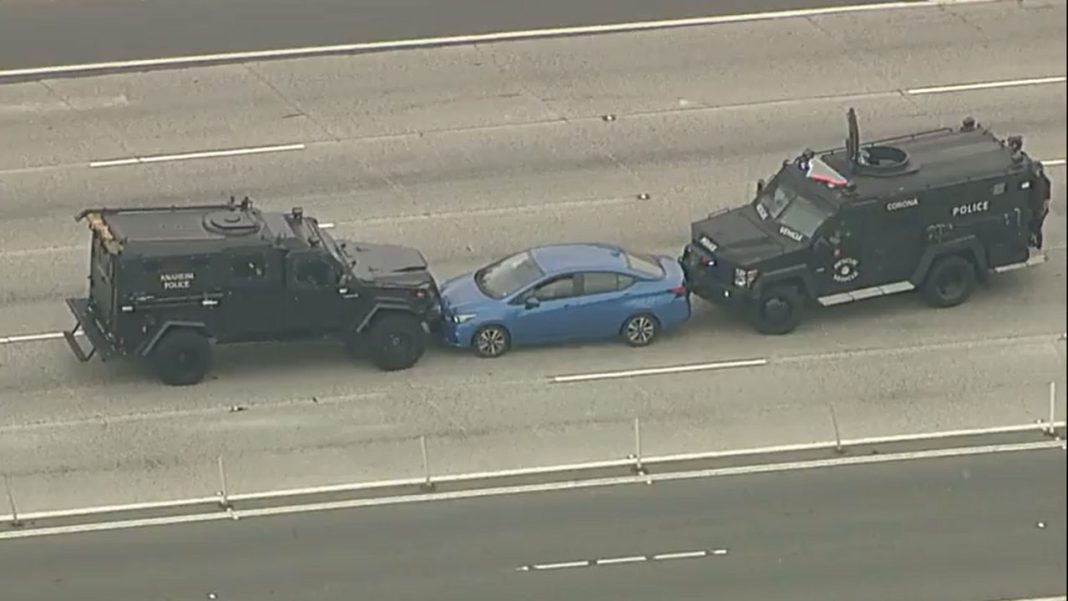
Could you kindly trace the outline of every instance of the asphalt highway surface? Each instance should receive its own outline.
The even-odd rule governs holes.
[[[871,4],[877,0],[621,0],[610,2],[591,0],[491,0],[247,0],[95,0],[91,3],[26,0],[0,0],[0,71],[8,69],[263,50],[528,30],[599,25],[832,6]]]
[[[89,599],[217,599],[221,601],[376,599],[486,601],[502,599],[618,601],[729,599],[740,601],[897,601],[991,601],[1045,597],[1066,592],[1065,452],[1054,449],[957,458],[923,459],[875,465],[723,477],[643,485],[362,508],[192,524],[0,541],[0,567],[6,598],[30,601]]]
[[[1048,264],[997,277],[967,304],[945,312],[928,309],[912,294],[818,312],[793,335],[767,339],[697,301],[690,326],[646,350],[612,344],[517,351],[494,362],[436,349],[412,370],[390,375],[347,361],[333,345],[221,349],[212,379],[195,388],[167,388],[132,364],[79,364],[55,333],[73,324],[61,300],[84,292],[89,232],[71,216],[84,206],[205,202],[248,194],[262,206],[286,209],[296,205],[336,225],[338,235],[408,243],[423,250],[442,279],[524,246],[554,241],[599,239],[675,254],[687,240],[690,220],[749,199],[755,181],[804,148],[841,144],[847,107],[857,107],[863,138],[955,124],[969,114],[1002,135],[1023,134],[1026,151],[1051,162],[1065,158],[1065,83],[1065,71],[1065,3],[1002,3],[732,24],[701,28],[286,61],[0,85],[0,471],[7,473],[23,511],[212,494],[218,488],[217,457],[224,455],[232,489],[245,491],[422,474],[418,436],[427,435],[432,471],[440,473],[619,458],[633,451],[632,419],[641,417],[643,453],[664,453],[831,440],[833,407],[845,438],[1030,422],[1047,417],[1050,380],[1063,418],[1065,381],[1065,169],[1052,162],[1054,205],[1047,223]],[[768,359],[766,366],[558,384],[552,377],[753,358]],[[94,161],[292,144],[303,146],[276,152],[107,167]],[[1025,84],[944,91],[917,88],[1021,80]]]

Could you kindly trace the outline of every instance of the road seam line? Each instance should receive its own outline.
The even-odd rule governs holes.
[[[266,508],[128,520],[0,532],[0,540],[176,524],[217,520],[228,520],[333,510],[522,494],[536,492],[553,492],[601,487],[687,480],[715,477],[734,476],[787,471],[800,471],[832,467],[891,463],[891,462],[1033,451],[1061,448],[1062,441],[1044,441],[1028,443],[999,444],[971,447],[848,457],[702,470],[669,474],[652,474],[559,482],[544,484],[504,487],[371,499],[363,499],[305,504]],[[40,519],[31,514],[22,514],[20,520]],[[10,516],[0,516],[0,521],[11,521]]]
[[[902,9],[938,8],[948,6],[995,3],[1003,0],[908,0],[894,2],[773,11],[691,18],[633,22],[603,25],[531,29],[399,40],[223,53],[216,53],[144,59],[0,70],[0,79],[30,76],[185,65],[251,61],[258,59],[292,58],[369,51],[395,50],[441,46],[583,35],[630,32],[674,28],[811,17]]]

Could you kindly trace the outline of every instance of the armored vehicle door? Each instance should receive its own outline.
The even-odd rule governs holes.
[[[343,325],[344,300],[339,291],[340,272],[335,263],[330,260],[329,255],[316,251],[307,252],[291,252],[286,260],[287,284],[288,291],[285,315],[285,327],[291,334],[299,336],[321,335],[336,330]]]
[[[224,319],[221,323],[221,338],[241,340],[272,339],[278,332],[280,323],[284,316],[285,306],[285,290],[282,265],[278,253],[264,248],[236,249],[224,255],[224,268],[228,277],[226,281],[227,295],[222,304]]]
[[[852,210],[843,210],[829,220],[817,231],[813,246],[813,273],[818,296],[826,296],[850,291],[867,286],[877,277],[877,272],[869,268],[870,256],[862,230],[858,226],[858,213]]]

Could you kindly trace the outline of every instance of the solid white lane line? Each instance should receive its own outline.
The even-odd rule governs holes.
[[[1045,161],[1041,161],[1044,165],[1048,167],[1057,166],[1064,166],[1066,163],[1066,159],[1062,158],[1060,159],[1056,159]]]
[[[768,364],[768,359],[754,359],[750,360],[742,360],[673,366],[606,372],[557,376],[552,376],[549,380],[553,383],[565,383],[657,375],[672,374],[744,367],[753,367],[764,366]]]
[[[645,485],[649,482],[666,482],[714,477],[818,469],[832,467],[877,464],[896,462],[1054,449],[1062,449],[1062,441],[1042,441],[1040,442],[992,445],[973,447],[859,456],[702,470],[690,472],[639,475],[460,491],[406,496],[304,504],[248,510],[237,510],[230,513],[218,512],[201,515],[184,515],[136,520],[126,520],[35,529],[0,532],[0,540],[166,525],[200,521],[229,520],[369,507],[523,494],[538,492],[556,492],[583,489],[636,484]],[[13,517],[0,515],[0,521],[9,522]],[[26,520],[35,519],[29,514],[21,514],[20,518]]]
[[[761,12],[681,19],[633,22],[605,25],[537,29],[388,41],[277,49],[270,50],[207,54],[160,58],[0,70],[0,79],[25,76],[98,71],[189,64],[203,64],[276,58],[289,58],[348,52],[394,50],[447,45],[479,43],[564,36],[627,32],[658,29],[810,17],[901,9],[935,8],[950,5],[994,3],[1000,0],[915,0],[881,3]]]
[[[675,552],[669,553],[657,554],[652,556],[652,560],[670,560],[679,559],[698,558],[705,557],[709,555],[708,551],[701,550],[699,551]]]
[[[218,158],[301,150],[305,149],[306,145],[302,143],[275,145],[207,151],[199,151],[186,153],[148,156],[96,161],[90,161],[89,166],[93,168],[97,168],[176,161],[207,158]]]
[[[982,82],[930,87],[913,88],[904,90],[905,94],[912,95],[918,95],[989,89],[993,89],[1063,83],[1068,79],[1065,75],[1049,77]]]

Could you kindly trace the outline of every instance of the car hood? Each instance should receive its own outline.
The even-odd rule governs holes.
[[[343,252],[354,262],[353,269],[355,275],[362,280],[369,280],[379,283],[407,286],[417,286],[433,282],[426,259],[421,252],[414,248],[398,245],[345,241],[343,247]]]
[[[440,293],[443,309],[450,314],[460,313],[473,310],[477,306],[491,300],[482,293],[475,282],[473,272],[450,279],[440,286]]]
[[[748,205],[710,215],[706,218],[691,224],[691,237],[696,242],[700,242],[704,236],[714,244],[714,249],[704,248],[732,263],[742,266],[759,262],[769,258],[779,256],[794,249],[792,244],[788,246],[784,238],[766,230],[752,207]]]

